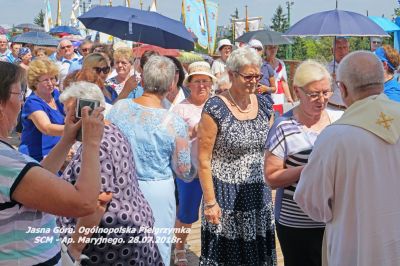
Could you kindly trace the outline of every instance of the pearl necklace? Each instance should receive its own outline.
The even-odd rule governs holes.
[[[249,113],[252,109],[252,103],[251,96],[249,96],[250,98],[250,103],[247,110],[242,110],[236,102],[231,94],[230,89],[228,89],[228,93],[230,97],[231,98],[233,103],[235,106],[239,111],[239,112],[244,113]]]

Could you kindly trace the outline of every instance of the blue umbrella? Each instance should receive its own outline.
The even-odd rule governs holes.
[[[284,34],[284,36],[376,36],[378,37],[389,36],[384,30],[366,16],[354,12],[339,10],[335,9],[335,10],[326,11],[312,14],[302,19],[288,29]]]
[[[115,7],[101,6],[97,6],[78,18],[85,26],[86,28],[106,33],[124,40],[128,40],[155,45],[165,48],[170,48],[181,49],[190,51],[194,49],[194,42],[192,36],[181,22],[169,18],[155,12],[151,12],[137,9],[119,6]]]
[[[400,31],[400,27],[396,24],[390,20],[384,17],[373,16],[369,16],[369,20],[370,19],[380,26],[385,32],[389,32]]]
[[[43,32],[27,32],[16,36],[12,38],[12,42],[20,43],[24,43],[37,45],[44,46],[57,46],[59,42],[59,40],[48,34]]]
[[[45,31],[44,28],[38,25],[30,23],[21,23],[23,24],[19,24],[15,26],[15,28],[22,29],[27,29],[31,31],[43,31],[43,32]]]
[[[51,29],[50,29],[49,33],[66,33],[74,35],[80,35],[80,34],[79,30],[73,27],[69,26],[58,26]]]

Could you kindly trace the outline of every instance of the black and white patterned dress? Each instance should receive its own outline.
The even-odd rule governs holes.
[[[212,117],[217,125],[218,130],[212,156],[212,174],[216,197],[222,211],[221,224],[213,225],[205,219],[203,209],[201,235],[202,245],[200,265],[276,265],[275,239],[273,209],[271,190],[264,182],[263,172],[264,166],[264,147],[269,127],[269,120],[272,110],[272,106],[265,98],[257,96],[259,111],[255,119],[241,121],[235,118],[222,99],[216,96],[207,101],[203,111]]]

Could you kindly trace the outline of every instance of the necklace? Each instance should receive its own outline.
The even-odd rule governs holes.
[[[251,98],[249,95],[250,99],[250,103],[247,109],[248,110],[242,110],[236,102],[230,92],[230,89],[228,89],[228,93],[230,97],[231,98],[233,103],[239,111],[239,112],[244,113],[249,113],[252,109],[252,103]]]

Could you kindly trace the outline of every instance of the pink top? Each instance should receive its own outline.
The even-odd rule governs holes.
[[[202,111],[204,104],[200,106],[195,105],[189,102],[188,99],[184,99],[184,100],[174,107],[172,111],[181,117],[187,124],[189,128],[189,132],[191,132],[194,127],[200,122]],[[198,144],[197,137],[196,137],[192,139],[191,140],[191,158],[193,165],[197,168],[198,163],[197,158]]]

